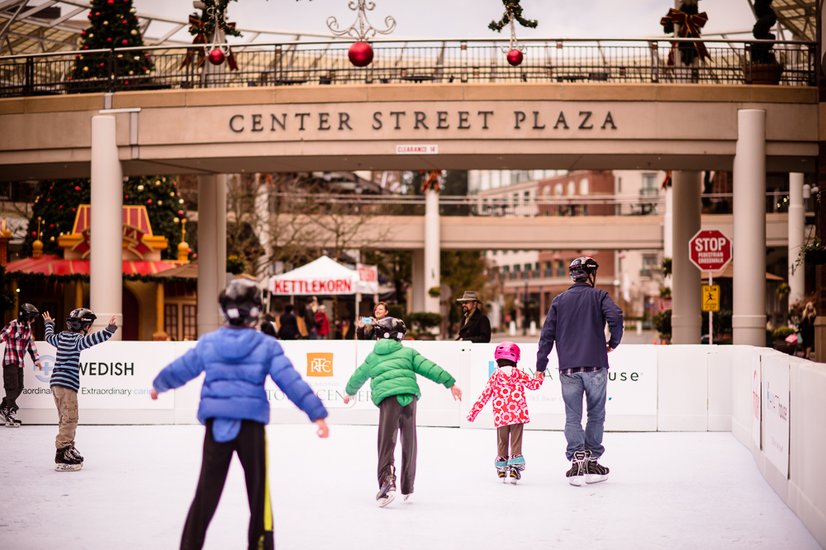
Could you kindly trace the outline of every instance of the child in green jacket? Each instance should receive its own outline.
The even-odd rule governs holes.
[[[416,378],[417,373],[450,389],[455,400],[461,400],[462,393],[449,373],[411,348],[402,346],[401,341],[407,331],[404,322],[397,318],[387,317],[377,322],[374,334],[379,338],[373,350],[356,370],[346,385],[344,403],[348,403],[367,379],[371,379],[372,400],[380,411],[378,433],[378,484],[380,489],[376,496],[377,504],[383,508],[395,499],[396,485],[394,458],[397,433],[401,431],[402,460],[401,489],[405,502],[411,498],[414,487],[417,448],[416,437],[416,404],[421,394]]]

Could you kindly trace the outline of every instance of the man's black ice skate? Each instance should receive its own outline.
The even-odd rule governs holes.
[[[4,406],[0,408],[0,418],[2,418],[2,422],[6,425],[8,425],[10,421],[9,416],[10,411]]]
[[[590,458],[590,451],[576,451],[573,456],[571,468],[566,472],[566,476],[570,484],[576,486],[583,486],[586,482],[586,471],[588,459]]]
[[[597,459],[591,458],[587,461],[585,479],[586,483],[591,484],[598,483],[607,480],[610,469],[597,463]]]
[[[82,467],[82,457],[79,461],[71,452],[72,447],[68,446],[56,451],[55,460],[55,471],[79,471]]]

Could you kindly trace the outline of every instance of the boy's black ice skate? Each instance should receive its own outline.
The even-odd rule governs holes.
[[[55,460],[55,471],[79,471],[82,467],[82,457],[79,461],[71,452],[72,447],[68,446],[56,451]]]
[[[586,475],[587,463],[590,457],[590,451],[576,451],[573,456],[571,468],[566,472],[566,476],[570,484],[574,486],[583,486],[586,482]]]
[[[395,499],[396,491],[394,471],[391,466],[391,471],[384,479],[379,491],[376,496],[376,500],[379,507],[385,507],[391,503]]]
[[[84,458],[75,447],[73,443],[69,448],[68,453],[81,463],[83,463],[84,459]]]
[[[2,422],[6,425],[8,425],[10,421],[9,416],[10,412],[4,405],[0,410],[0,418],[2,418]]]

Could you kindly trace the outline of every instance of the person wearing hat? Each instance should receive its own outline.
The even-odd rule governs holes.
[[[491,331],[490,322],[487,316],[482,312],[477,293],[474,291],[465,291],[462,297],[457,300],[461,305],[464,317],[457,340],[468,341],[476,343],[489,343],[491,340]]]

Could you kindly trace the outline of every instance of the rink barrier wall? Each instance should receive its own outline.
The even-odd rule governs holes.
[[[826,548],[826,471],[821,462],[826,453],[826,366],[763,348],[747,346],[677,346],[625,345],[610,354],[606,431],[730,431],[752,453],[762,476],[804,523],[822,546]],[[152,380],[164,366],[194,346],[194,342],[110,342],[83,352],[80,400],[80,424],[195,424],[201,383],[200,378],[153,401],[149,397]],[[420,378],[421,398],[417,412],[418,425],[486,429],[493,427],[489,404],[472,424],[465,419],[495,366],[492,360],[495,344],[414,341],[404,342],[452,373],[465,394],[462,403],[453,402],[449,390]],[[377,425],[378,411],[370,399],[369,384],[362,388],[354,402],[344,406],[342,399],[347,380],[373,347],[370,341],[284,341],[285,353],[330,410],[330,423]],[[24,394],[19,399],[22,420],[32,424],[57,424],[57,415],[47,381],[54,361],[54,349],[45,342],[37,342],[45,370],[37,371],[27,357]],[[531,417],[528,429],[562,430],[564,421],[556,354],[552,352],[542,389],[527,394]],[[290,403],[270,380],[265,387],[271,403],[271,423],[301,423],[308,419]],[[522,344],[521,369],[534,373],[537,344]]]

